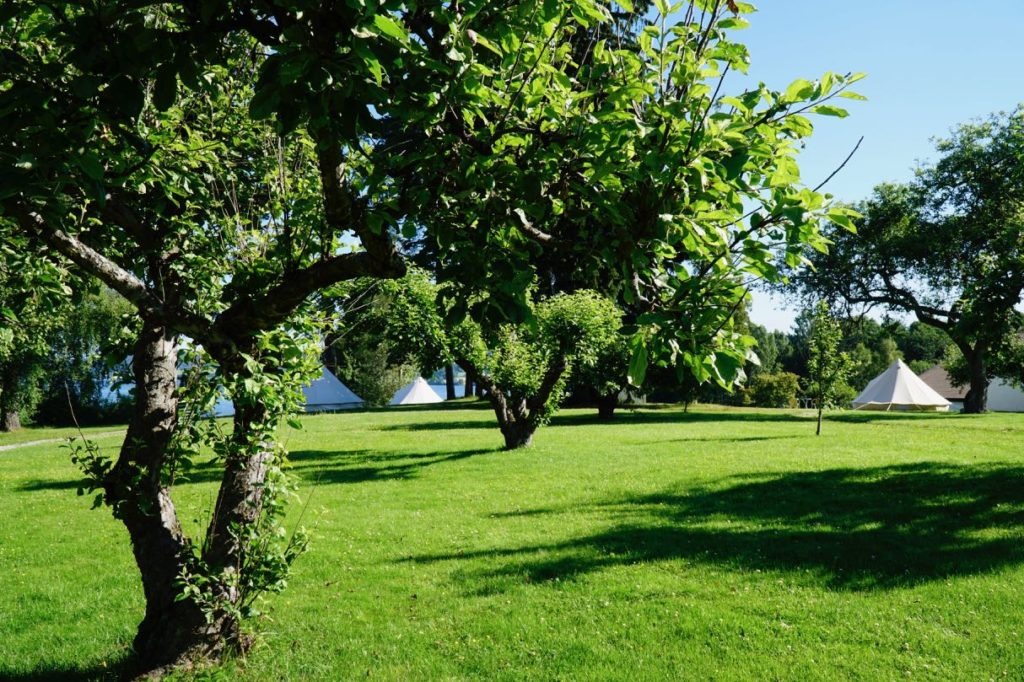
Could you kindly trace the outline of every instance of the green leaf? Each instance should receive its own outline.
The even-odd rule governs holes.
[[[635,337],[631,343],[632,351],[630,359],[627,379],[630,384],[637,387],[641,386],[645,378],[649,360],[646,345],[641,337]]]
[[[91,152],[80,157],[79,162],[79,166],[87,176],[96,181],[101,181],[104,176],[105,170],[95,153]]]
[[[120,75],[111,81],[103,92],[103,97],[119,113],[126,117],[133,119],[137,118],[141,112],[144,104],[144,93],[140,84],[128,76]]]
[[[634,6],[632,0],[617,0],[617,2],[623,10],[629,13],[634,13]]]
[[[867,101],[868,98],[856,92],[848,90],[845,90],[837,94],[839,97],[852,100],[861,101]]]
[[[805,100],[811,98],[815,90],[815,85],[811,82],[805,79],[797,79],[789,85],[784,94],[785,101],[790,102],[795,102]]]
[[[249,112],[251,117],[256,120],[262,120],[270,117],[275,111],[278,105],[279,99],[279,88],[274,84],[267,84],[262,87],[258,87],[249,104]]]
[[[382,33],[402,43],[407,43],[409,38],[406,29],[387,14],[376,14],[373,20],[374,26]]]
[[[738,17],[728,17],[719,21],[717,25],[720,29],[729,29],[738,30],[748,28],[750,24],[748,20]]]
[[[809,110],[813,113],[828,116],[832,116],[842,118],[846,118],[849,114],[845,109],[827,104],[820,104]]]

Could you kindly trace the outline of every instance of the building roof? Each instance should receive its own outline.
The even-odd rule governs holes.
[[[964,401],[968,390],[968,386],[960,387],[954,386],[948,373],[942,366],[937,364],[919,375],[920,379],[935,391],[948,400],[955,401]]]

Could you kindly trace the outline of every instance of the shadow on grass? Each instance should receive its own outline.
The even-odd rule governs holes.
[[[126,656],[119,660],[103,664],[87,665],[82,667],[74,666],[61,666],[48,669],[41,667],[31,671],[9,671],[0,664],[0,680],[7,682],[92,682],[107,680],[114,681],[128,678],[133,661],[130,657]]]
[[[444,463],[453,462],[479,455],[502,452],[498,447],[486,449],[476,449],[429,453],[358,450],[297,450],[289,454],[290,465],[286,468],[307,482],[324,483],[359,483],[373,481],[412,479],[428,467]],[[224,467],[217,459],[194,463],[187,473],[179,474],[175,485],[221,482]],[[74,489],[85,486],[85,480],[39,480],[27,481],[18,487],[19,491],[27,492]]]
[[[376,453],[368,451],[338,451],[304,450],[291,453],[293,465],[290,469],[307,481],[322,483],[359,483],[371,481],[406,480],[417,477],[426,467],[449,463],[479,455],[501,452],[498,448],[461,450],[447,453]]]
[[[466,569],[459,574],[478,592],[500,591],[517,583],[565,580],[608,567],[671,560],[723,565],[738,570],[760,570],[792,574],[792,579],[845,590],[893,589],[956,576],[985,573],[1024,562],[1024,468],[1010,465],[956,466],[936,462],[884,467],[728,477],[709,487],[614,499],[583,507],[602,521],[611,518],[614,525],[592,534],[556,542],[463,553],[416,556],[403,559],[412,562],[486,560],[488,569]],[[571,509],[536,509],[502,515],[534,517],[581,512],[578,506]]]

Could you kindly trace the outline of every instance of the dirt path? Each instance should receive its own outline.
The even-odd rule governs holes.
[[[39,445],[43,444],[65,442],[68,438],[53,438],[30,441],[0,446],[0,452]],[[119,430],[97,433],[88,435],[89,439],[107,437],[117,435],[123,435],[126,430]]]

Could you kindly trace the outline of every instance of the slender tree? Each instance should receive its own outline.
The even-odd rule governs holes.
[[[840,389],[845,386],[845,380],[850,368],[850,357],[844,352],[840,351],[842,336],[841,326],[831,315],[828,304],[822,301],[815,305],[808,342],[808,394],[814,398],[817,411],[816,435],[820,435],[824,408],[833,406],[840,393]]]

